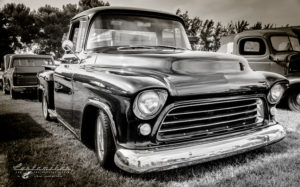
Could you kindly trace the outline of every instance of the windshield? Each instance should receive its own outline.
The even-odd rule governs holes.
[[[12,67],[23,66],[36,66],[49,65],[53,65],[53,64],[52,60],[47,58],[45,59],[33,58],[35,59],[27,58],[20,58],[18,59],[19,58],[13,60],[13,62]]]
[[[300,47],[298,38],[294,37],[284,36],[273,36],[270,38],[273,49],[280,52],[287,51],[300,51]]]
[[[127,46],[131,47],[138,46],[150,46],[154,47],[157,46],[164,47],[162,46],[170,47],[187,49],[191,49],[191,47],[182,24],[178,21],[171,20],[167,19],[146,17],[139,16],[123,15],[114,15],[111,14],[107,15],[101,15],[95,18],[91,26],[87,42],[86,49],[89,50],[110,46]]]

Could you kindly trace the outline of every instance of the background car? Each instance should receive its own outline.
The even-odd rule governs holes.
[[[288,88],[283,98],[286,98],[288,105],[291,110],[300,112],[300,48],[298,36],[290,29],[268,29],[264,30],[252,30],[221,38],[221,46],[218,52],[240,55],[246,58],[251,68],[256,71],[266,71],[278,73],[286,77],[290,83]]]
[[[3,92],[6,94],[10,93],[11,96],[14,100],[18,95],[18,93],[37,91],[38,83],[37,74],[45,70],[45,65],[54,65],[54,61],[51,56],[43,55],[19,54],[13,54],[11,55],[7,55],[3,58],[5,58],[5,71],[3,75]]]

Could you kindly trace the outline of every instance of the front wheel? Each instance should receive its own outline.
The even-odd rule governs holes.
[[[296,91],[294,91],[289,94],[288,99],[288,105],[290,109],[291,110],[296,112],[300,112],[300,90]]]
[[[3,95],[4,94],[9,94],[9,93],[6,89],[5,83],[3,79],[2,86]]]
[[[48,104],[45,94],[42,99],[42,107],[43,115],[44,119],[49,121],[50,119],[50,115],[48,111]]]
[[[110,168],[115,165],[114,164],[113,159],[114,159],[115,147],[113,138],[110,126],[110,122],[107,115],[102,111],[100,110],[97,116],[95,127],[95,137],[94,135],[95,141],[95,149],[96,155],[99,161],[101,166],[105,168]]]

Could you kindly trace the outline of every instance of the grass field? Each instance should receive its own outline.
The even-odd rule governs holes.
[[[300,114],[284,110],[278,110],[277,120],[281,122],[287,129],[288,133],[287,137],[282,141],[268,147],[243,154],[203,164],[163,172],[140,175],[136,175],[128,174],[117,169],[108,171],[99,167],[94,152],[90,150],[83,145],[67,130],[58,123],[54,122],[46,122],[43,118],[41,112],[41,104],[34,100],[26,99],[11,100],[9,96],[5,96],[0,92],[0,157],[5,158],[6,163],[1,162],[0,170],[0,181],[8,177],[8,182],[1,185],[18,186],[176,186],[180,187],[185,186],[284,186],[295,187],[300,186]],[[59,171],[42,173],[42,171],[29,175],[27,179],[23,172],[19,173],[13,168],[19,168],[20,164],[26,168],[40,167],[57,168],[67,168],[66,172]],[[6,167],[6,171],[2,170]]]

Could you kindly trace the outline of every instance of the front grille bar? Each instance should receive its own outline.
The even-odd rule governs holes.
[[[208,127],[222,124],[226,123],[230,123],[235,122],[248,120],[253,119],[257,117],[257,115],[249,117],[239,119],[223,121],[222,122],[210,123],[204,124],[193,126],[188,127],[188,126],[183,127],[179,128],[172,128],[164,129],[160,129],[159,133],[176,131],[191,129],[195,128]]]

